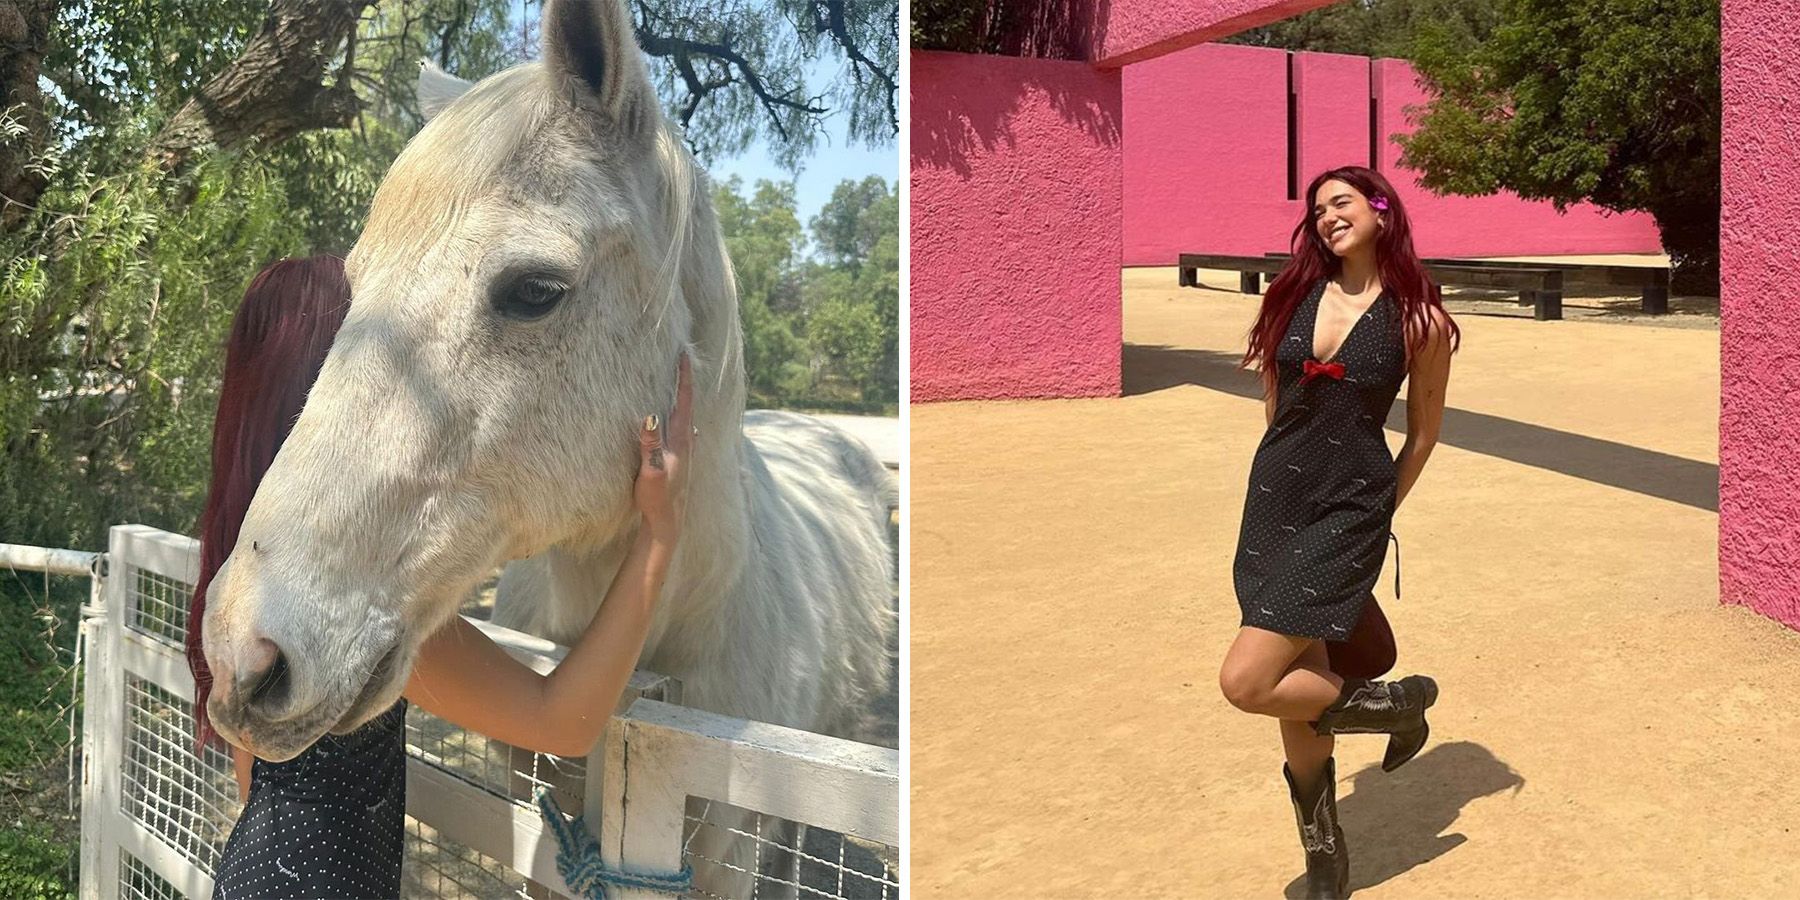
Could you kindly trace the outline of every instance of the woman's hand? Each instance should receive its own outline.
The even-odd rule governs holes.
[[[634,502],[642,517],[643,527],[653,540],[672,546],[678,538],[685,508],[686,462],[697,437],[692,415],[691,360],[685,351],[679,359],[675,409],[665,421],[655,414],[648,415],[640,432],[640,465],[634,489]]]
[[[415,663],[405,696],[430,713],[517,747],[564,756],[582,756],[591,752],[624,692],[642,651],[670,563],[682,520],[686,482],[685,463],[693,445],[691,365],[685,353],[679,363],[675,408],[666,420],[654,415],[645,418],[640,435],[640,465],[633,498],[643,522],[611,583],[597,613],[560,663],[547,677],[518,662],[470,621],[457,616],[426,641]]]

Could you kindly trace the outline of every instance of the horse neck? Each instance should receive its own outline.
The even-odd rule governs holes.
[[[681,291],[692,321],[690,338],[697,358],[694,419],[700,433],[695,453],[689,459],[689,479],[681,541],[665,582],[662,605],[675,618],[699,617],[716,610],[735,590],[748,564],[751,539],[749,481],[743,477],[746,448],[741,426],[745,402],[743,346],[734,276],[707,189],[693,191],[680,275]],[[604,592],[637,532],[637,516],[632,514],[569,551],[582,559],[588,590]],[[592,602],[569,598],[566,603]]]

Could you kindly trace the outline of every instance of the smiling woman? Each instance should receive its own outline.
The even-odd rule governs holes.
[[[1306,854],[1307,897],[1344,897],[1348,891],[1349,853],[1336,815],[1334,739],[1336,733],[1389,733],[1382,769],[1390,772],[1417,755],[1430,735],[1425,713],[1437,698],[1437,683],[1420,674],[1389,682],[1376,680],[1396,662],[1393,636],[1371,590],[1382,569],[1394,510],[1418,477],[1438,437],[1450,360],[1459,333],[1413,249],[1409,218],[1388,180],[1366,166],[1346,166],[1320,173],[1306,189],[1312,203],[1292,233],[1293,261],[1268,287],[1243,362],[1261,368],[1267,426],[1252,463],[1232,573],[1242,622],[1219,672],[1221,691],[1237,709],[1278,718],[1286,756],[1284,770]],[[1391,455],[1382,429],[1403,381],[1409,380],[1407,438],[1398,459]]]

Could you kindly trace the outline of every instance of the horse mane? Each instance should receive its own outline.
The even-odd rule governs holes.
[[[543,90],[535,65],[514,67],[484,79],[433,117],[399,154],[376,191],[359,245],[368,241],[373,252],[387,258],[390,253],[416,257],[425,247],[453,228],[472,202],[540,131],[554,111],[549,93]]]

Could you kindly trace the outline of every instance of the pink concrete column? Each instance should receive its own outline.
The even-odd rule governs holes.
[[[1120,391],[1121,315],[1121,97],[1119,72],[1098,70],[1087,63],[915,51],[911,56],[911,398],[916,401],[989,398],[1109,396]]]
[[[1135,266],[1173,266],[1181,252],[1257,255],[1285,247],[1294,205],[1285,200],[1287,145],[1287,54],[1283,50],[1227,44],[1211,44],[1124,67],[1124,264]]]
[[[1345,165],[1368,165],[1370,134],[1370,58],[1358,56],[1315,52],[1295,52],[1291,57],[1296,104],[1297,158],[1297,191],[1304,191],[1308,181],[1321,171]],[[1297,197],[1295,212],[1311,203],[1311,197]]]
[[[1790,208],[1800,192],[1800,103],[1789,102],[1800,79],[1800,58],[1793,52],[1792,29],[1800,4],[1791,0],[1725,0],[1722,13],[1722,80],[1721,363],[1719,575],[1721,602],[1742,605],[1800,629],[1800,466],[1793,449],[1800,444],[1800,354],[1800,245]]]

